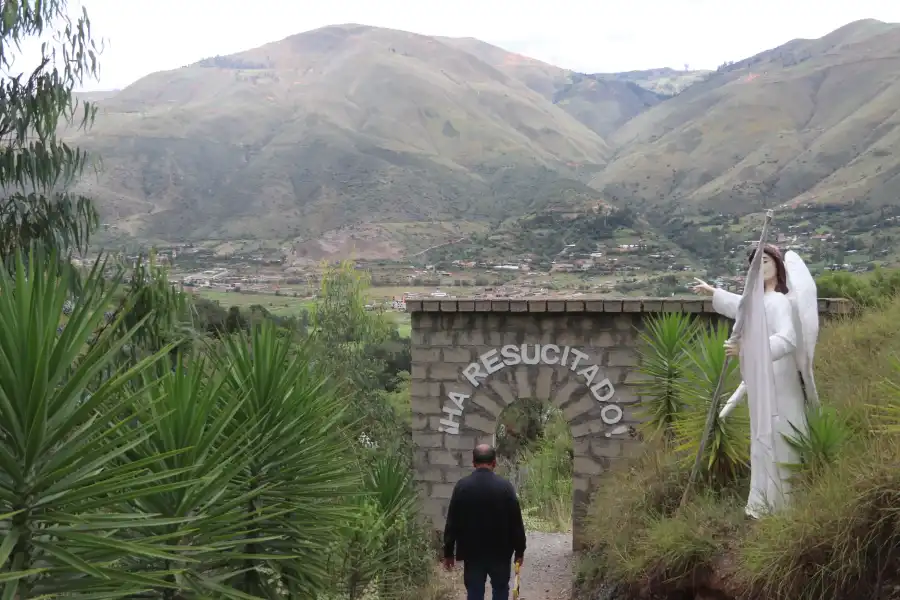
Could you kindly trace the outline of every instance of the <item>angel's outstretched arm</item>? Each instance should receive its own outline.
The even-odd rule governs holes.
[[[736,319],[738,308],[740,302],[741,296],[719,288],[716,288],[713,295],[713,309],[719,314],[731,319]]]

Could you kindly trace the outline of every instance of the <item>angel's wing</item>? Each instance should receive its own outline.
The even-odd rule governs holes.
[[[794,324],[797,337],[796,359],[805,388],[807,402],[813,405],[818,405],[818,397],[813,374],[813,363],[819,328],[818,301],[816,283],[801,257],[793,251],[789,251],[785,254],[784,261],[787,276],[788,296],[792,306]]]

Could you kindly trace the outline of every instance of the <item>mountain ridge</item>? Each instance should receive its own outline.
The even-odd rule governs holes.
[[[898,137],[896,104],[900,99],[900,26],[864,19],[813,40],[798,39],[707,73],[662,69],[609,74],[579,74],[470,38],[442,38],[353,24],[328,26],[224,57],[211,57],[176,70],[152,74],[102,101],[95,129],[72,140],[103,156],[108,170],[80,187],[97,198],[105,217],[122,235],[155,240],[271,240],[301,248],[309,258],[366,252],[392,258],[549,210],[580,214],[626,207],[668,214],[714,210],[740,216],[775,206],[852,201],[876,206],[897,201],[900,163],[891,150]]]

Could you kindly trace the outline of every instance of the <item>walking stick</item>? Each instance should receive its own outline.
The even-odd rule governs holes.
[[[515,573],[514,586],[512,592],[513,596],[513,600],[519,600],[520,578],[520,571],[521,565],[518,561],[515,564]]]

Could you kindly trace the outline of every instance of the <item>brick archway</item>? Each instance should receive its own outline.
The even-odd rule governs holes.
[[[470,471],[471,451],[477,443],[490,443],[501,411],[517,399],[529,397],[551,402],[561,409],[571,429],[574,444],[573,543],[579,549],[583,540],[583,518],[590,495],[612,464],[640,447],[635,435],[638,373],[637,340],[645,315],[660,312],[689,312],[715,319],[710,300],[678,300],[645,298],[610,300],[439,300],[407,301],[407,310],[412,316],[412,377],[411,392],[413,437],[415,448],[414,466],[426,514],[436,529],[442,529],[453,484]],[[820,300],[820,312],[825,314],[846,313],[849,307],[844,300]]]

